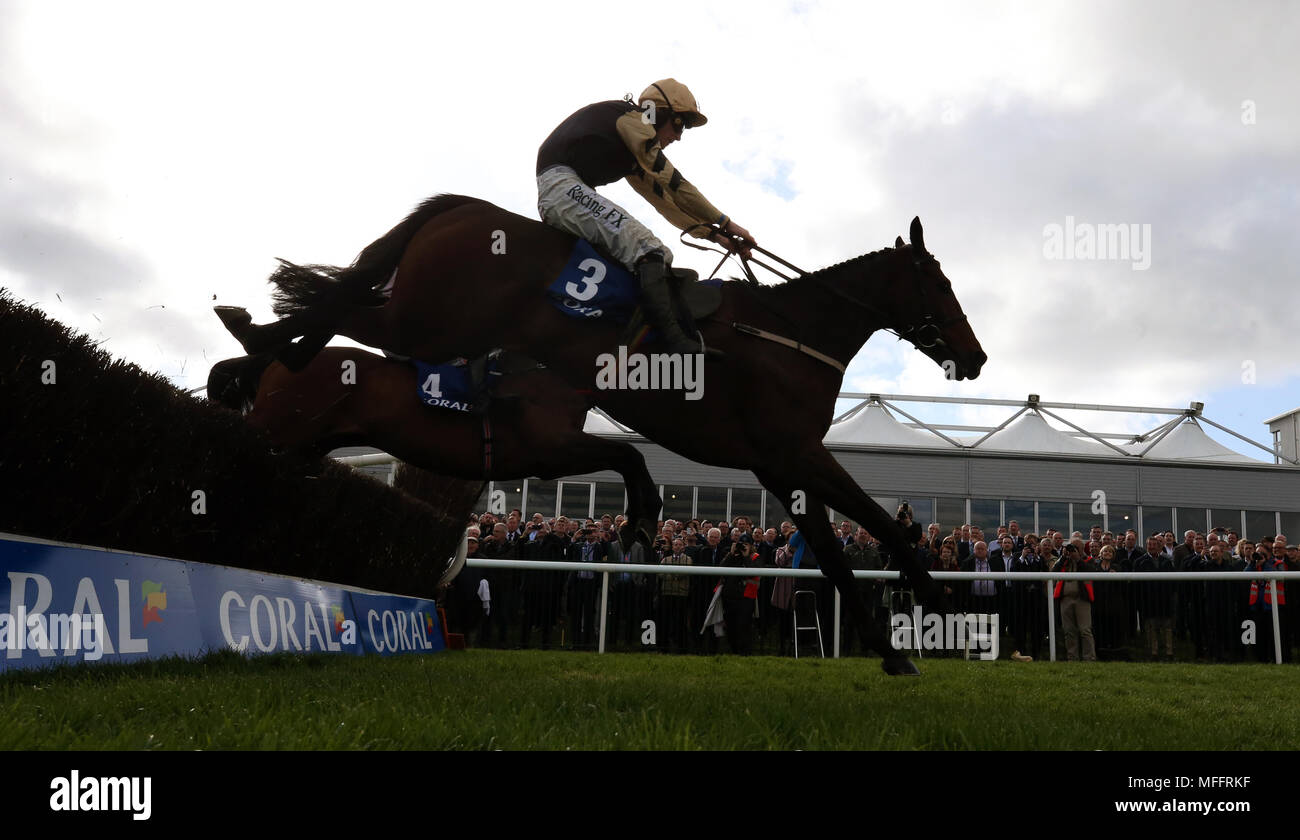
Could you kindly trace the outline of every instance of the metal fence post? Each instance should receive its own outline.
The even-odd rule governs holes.
[[[1272,603],[1271,607],[1273,622],[1273,630],[1275,653],[1275,664],[1282,664],[1282,648],[1279,610],[1277,592],[1277,586],[1278,582],[1277,578],[1272,578],[1269,582]]]
[[[841,616],[841,597],[838,589],[834,589],[833,614],[833,658],[840,659],[840,638]]]
[[[598,652],[603,654],[606,649],[606,633],[607,609],[609,582],[609,572],[606,571],[602,573],[602,579],[600,603],[599,635]]]
[[[1046,605],[1048,617],[1050,661],[1056,662],[1056,632],[1054,610],[1053,585],[1053,581],[1048,580],[1044,583],[1050,584],[1044,587],[1046,599]]]

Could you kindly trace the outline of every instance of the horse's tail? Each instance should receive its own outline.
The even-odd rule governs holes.
[[[424,201],[406,218],[386,234],[365,248],[351,266],[297,265],[280,259],[281,265],[268,280],[275,286],[273,310],[280,317],[329,305],[380,305],[385,301],[380,289],[387,284],[409,244],[419,230],[434,216],[468,203],[480,203],[481,199],[452,194],[440,194]]]
[[[274,358],[274,353],[262,353],[219,361],[213,366],[209,374],[206,391],[208,399],[237,411],[246,412],[254,403],[261,377]]]

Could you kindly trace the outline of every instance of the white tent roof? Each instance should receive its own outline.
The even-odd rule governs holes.
[[[950,444],[933,434],[906,426],[896,420],[888,410],[878,403],[871,402],[849,417],[831,426],[824,440],[830,442],[838,442],[894,446],[951,448]]]
[[[1051,454],[1115,455],[1113,451],[1095,441],[1080,439],[1051,427],[1041,415],[1030,410],[1008,426],[994,433],[977,448],[984,450],[991,450]]]
[[[1143,458],[1166,460],[1210,461],[1240,463],[1264,463],[1258,460],[1236,452],[1211,439],[1193,418],[1188,418],[1146,452]],[[1147,441],[1125,446],[1132,452],[1141,452],[1151,443]]]
[[[985,434],[946,434],[960,447],[983,452],[1013,452],[1034,455],[1078,455],[1122,459],[1118,452],[1096,440],[1053,427],[1040,412],[1031,409],[975,447]],[[937,434],[899,421],[878,396],[864,401],[858,410],[843,420],[832,424],[824,438],[825,442],[871,446],[959,450]],[[1152,460],[1254,464],[1270,463],[1238,453],[1213,440],[1192,417],[1188,417],[1141,457]],[[624,427],[597,411],[588,411],[584,432],[603,435],[636,435],[635,431]],[[1137,455],[1151,445],[1149,440],[1138,443],[1115,443],[1119,449]],[[970,404],[980,404],[981,400],[971,400]]]

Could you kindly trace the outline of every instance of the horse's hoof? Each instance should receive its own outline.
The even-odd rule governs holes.
[[[250,340],[250,334],[252,330],[252,319],[250,313],[242,307],[224,306],[214,306],[213,310],[229,333],[238,341],[244,349],[246,354],[253,355],[260,351],[255,348]]]
[[[914,663],[907,657],[895,657],[882,660],[882,668],[886,674],[893,676],[919,676],[920,672]]]
[[[244,307],[224,306],[214,306],[213,309],[215,313],[230,332],[237,334],[251,325],[252,321],[250,313]]]

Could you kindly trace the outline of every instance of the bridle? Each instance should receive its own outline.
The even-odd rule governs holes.
[[[952,317],[942,320],[937,319],[928,305],[928,293],[922,279],[921,265],[922,257],[916,254],[911,260],[913,286],[921,300],[922,313],[919,320],[898,329],[887,326],[888,316],[879,308],[828,282],[825,277],[816,274],[808,276],[828,293],[853,305],[864,313],[874,317],[880,325],[879,329],[895,335],[901,340],[905,339],[922,349],[929,349],[946,344],[941,337],[945,329],[969,321],[964,312],[958,317]],[[942,289],[951,293],[951,282],[944,279]]]

